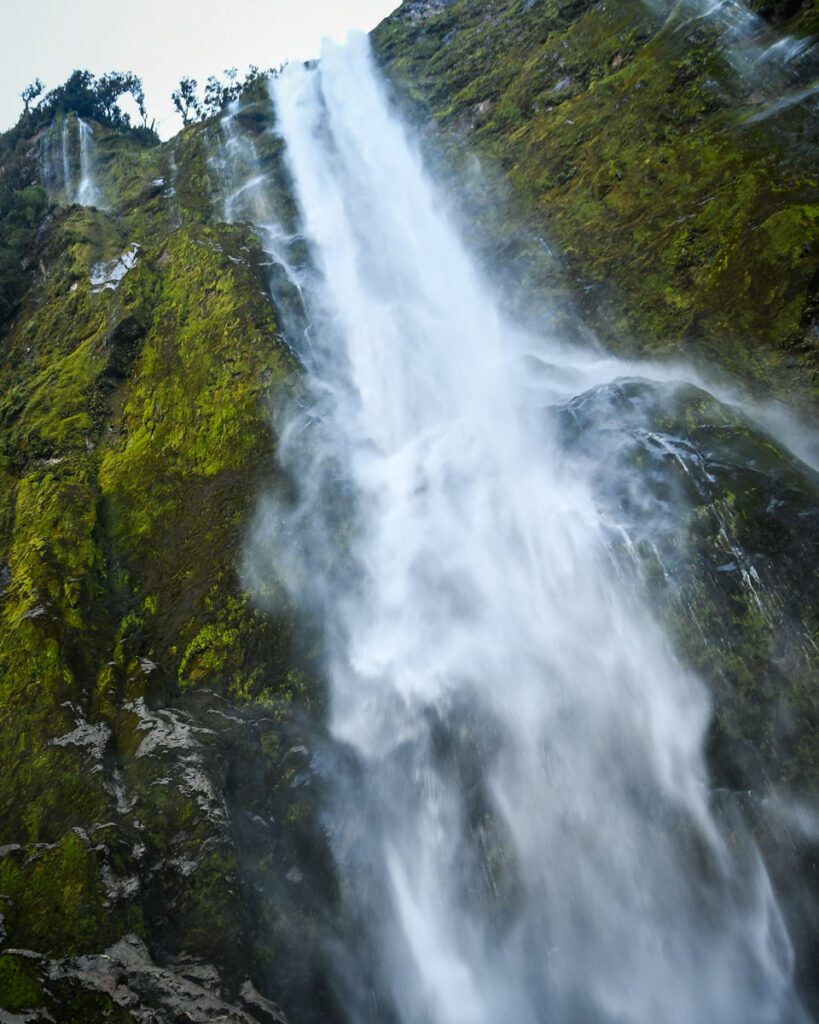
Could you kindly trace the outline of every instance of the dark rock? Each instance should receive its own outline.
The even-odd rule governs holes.
[[[236,1001],[220,995],[221,984],[216,968],[201,964],[197,972],[190,967],[181,968],[161,967],[153,961],[144,943],[134,935],[128,935],[102,953],[52,960],[25,950],[6,950],[0,957],[0,970],[15,961],[26,960],[36,969],[30,976],[39,1006],[18,1006],[23,1020],[40,1021],[82,1020],[90,1023],[91,1018],[73,1016],[82,1007],[94,1014],[93,1020],[126,1020],[135,1024],[178,1024],[181,1020],[193,1024],[208,1024],[217,1020],[232,1024],[286,1024],[286,1018],[274,1005],[265,1000],[250,986],[241,990],[249,994]]]

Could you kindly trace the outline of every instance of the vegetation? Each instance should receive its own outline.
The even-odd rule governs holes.
[[[216,116],[230,103],[236,100],[245,92],[251,89],[260,79],[278,75],[282,68],[271,68],[264,72],[255,66],[250,66],[243,81],[239,79],[236,67],[224,70],[225,81],[214,75],[208,77],[204,90],[203,99],[199,95],[199,85],[196,79],[188,77],[182,79],[178,87],[172,94],[172,101],[185,126],[196,121]]]
[[[44,86],[39,77],[20,94],[24,102],[24,109],[18,128],[29,134],[35,129],[59,116],[73,113],[80,117],[94,120],[117,130],[132,128],[130,115],[119,108],[118,101],[125,95],[130,96],[136,104],[141,118],[141,128],[149,130],[143,85],[140,78],[131,72],[112,71],[96,78],[89,70],[75,70],[64,84],[43,95]],[[32,107],[34,100],[39,101]]]

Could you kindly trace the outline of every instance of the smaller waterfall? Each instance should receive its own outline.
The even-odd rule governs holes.
[[[233,100],[220,121],[220,134],[208,163],[219,178],[223,205],[223,217],[228,224],[246,222],[253,225],[265,250],[284,271],[290,284],[301,292],[301,287],[290,251],[291,246],[298,240],[297,234],[283,227],[280,216],[273,199],[276,189],[269,170],[265,170],[256,144],[247,132],[241,131],[237,123],[243,109],[240,100]]]
[[[209,169],[219,185],[217,203],[221,203],[223,220],[231,224],[245,223],[251,226],[268,257],[268,287],[276,306],[285,337],[291,341],[301,337],[309,347],[309,327],[306,315],[305,287],[310,273],[305,266],[304,239],[287,214],[287,189],[280,177],[284,171],[281,159],[281,141],[273,128],[251,127],[260,105],[265,106],[265,124],[274,121],[273,102],[268,96],[266,100],[244,105],[241,100],[232,101],[220,121],[218,134],[211,138]]]
[[[62,168],[63,173],[62,186],[65,196],[65,201],[69,204],[72,200],[71,167],[69,147],[70,140],[69,135],[69,122],[66,117],[62,122],[61,133],[61,146]]]
[[[81,118],[77,118],[79,137],[80,178],[74,199],[76,203],[85,206],[101,206],[101,194],[94,177],[94,151],[93,130],[90,124]]]
[[[44,135],[41,144],[41,170],[43,183],[52,201],[67,205],[102,206],[102,192],[97,182],[94,137],[93,127],[86,121],[73,115],[68,115],[55,122]],[[72,128],[76,123],[76,133]]]

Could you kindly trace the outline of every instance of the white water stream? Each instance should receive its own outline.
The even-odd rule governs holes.
[[[678,663],[653,618],[614,570],[604,521],[583,471],[561,451],[545,408],[628,371],[622,363],[549,340],[529,338],[505,320],[451,225],[415,151],[388,105],[363,36],[344,47],[327,44],[319,68],[289,67],[272,88],[313,270],[301,280],[312,325],[299,351],[308,370],[310,399],[282,428],[281,457],[302,489],[296,509],[272,506],[259,522],[260,537],[298,598],[313,607],[326,625],[333,736],[349,750],[351,766],[332,777],[333,837],[349,924],[346,951],[337,950],[338,978],[350,1020],[436,1024],[745,1024],[794,1020],[791,947],[761,861],[750,844],[730,844],[712,815],[702,749],[711,709],[703,685]],[[235,130],[229,113],[222,164],[234,179],[227,214],[252,216],[273,253],[288,241],[267,204],[256,153]]]
[[[83,206],[99,206],[101,202],[101,194],[95,179],[93,127],[81,118],[77,118],[79,137],[79,151],[80,165],[79,180],[74,201]]]
[[[42,156],[43,180],[50,197],[68,204],[102,207],[102,193],[97,180],[94,130],[90,123],[74,115],[62,117],[61,121],[55,122],[43,136],[41,152]],[[71,130],[76,124],[76,132]]]

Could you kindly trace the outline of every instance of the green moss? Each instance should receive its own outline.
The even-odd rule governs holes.
[[[38,606],[59,609],[66,626],[82,626],[83,601],[89,598],[87,587],[98,555],[93,536],[96,507],[88,463],[74,459],[68,467],[42,470],[22,479],[18,485],[15,513],[15,536],[9,555],[10,582],[4,609],[4,619],[13,629]]]
[[[220,673],[224,673],[227,661],[234,660],[241,641],[241,635],[238,629],[220,629],[215,623],[210,623],[201,629],[188,646],[179,667],[179,678],[182,686],[195,685],[198,680]]]
[[[8,857],[0,861],[0,890],[13,900],[13,911],[9,916],[19,941],[26,946],[54,955],[62,955],[102,948],[135,922],[124,920],[111,908],[103,886],[97,854],[85,837],[71,831],[54,846],[32,851],[31,861],[23,865]]]
[[[36,1008],[43,1004],[43,994],[39,978],[39,962],[14,954],[5,953],[0,955],[0,1008],[13,1012]]]

